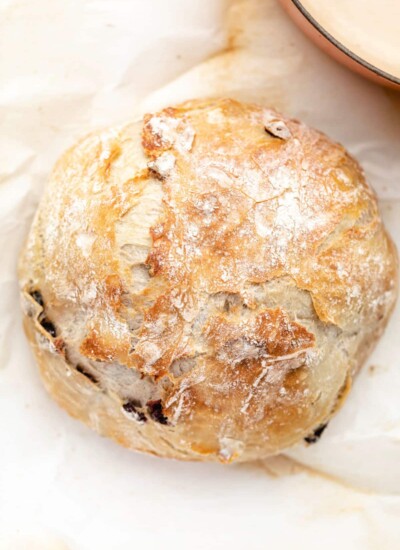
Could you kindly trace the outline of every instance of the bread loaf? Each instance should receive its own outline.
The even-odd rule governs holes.
[[[47,390],[68,413],[129,448],[162,456],[191,460],[244,461],[270,456],[302,440],[314,441],[341,403],[358,371],[384,329],[396,297],[396,251],[379,218],[376,198],[356,161],[322,133],[264,107],[227,100],[196,100],[147,116],[141,121],[91,134],[67,151],[56,165],[37,212],[19,266],[25,328]]]

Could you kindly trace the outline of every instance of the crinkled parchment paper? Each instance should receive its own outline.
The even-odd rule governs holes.
[[[217,549],[315,548],[351,550],[400,548],[400,311],[398,307],[385,334],[357,380],[348,401],[317,444],[307,447],[300,445],[282,457],[251,465],[225,466],[166,461],[129,452],[96,435],[58,409],[44,392],[21,328],[15,268],[17,256],[50,169],[59,154],[79,136],[92,129],[139,115],[145,111],[192,97],[225,95],[272,105],[319,128],[341,142],[361,161],[379,196],[385,222],[400,247],[400,97],[358,78],[324,56],[297,31],[274,0],[112,0],[1,0],[0,5],[0,535],[0,550],[127,550],[132,548]]]

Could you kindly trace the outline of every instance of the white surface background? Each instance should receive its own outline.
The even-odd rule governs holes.
[[[334,481],[283,460],[252,465],[226,466],[172,462],[131,453],[100,437],[59,410],[44,392],[22,332],[15,269],[17,256],[47,176],[57,156],[79,136],[96,127],[118,122],[148,110],[194,96],[223,95],[270,104],[319,128],[346,145],[361,160],[380,198],[384,220],[400,246],[400,97],[356,77],[325,57],[292,26],[274,0],[58,0],[0,0],[0,519],[0,550],[22,550],[207,549],[320,549],[396,549],[400,547],[400,383],[399,349],[400,311],[396,310],[387,332],[357,381],[348,401],[316,446],[289,451],[296,460],[337,477]],[[271,469],[282,474],[271,478]]]

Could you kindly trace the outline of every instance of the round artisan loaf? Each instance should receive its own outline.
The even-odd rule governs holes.
[[[268,109],[231,100],[196,100],[144,117],[143,121],[91,134],[65,153],[57,164],[36,215],[20,264],[20,277],[26,328],[46,388],[63,408],[101,433],[128,447],[158,455],[191,460],[244,461],[272,455],[304,439],[309,442],[318,436],[345,396],[353,378],[381,334],[396,298],[396,251],[380,220],[375,196],[366,183],[360,166],[338,145],[319,132]]]

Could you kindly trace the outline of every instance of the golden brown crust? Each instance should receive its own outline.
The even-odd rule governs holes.
[[[343,148],[319,132],[267,109],[230,100],[197,100],[144,117],[144,124],[132,124],[89,136],[60,158],[37,214],[20,266],[21,285],[27,308],[26,326],[48,389],[68,412],[127,446],[165,456],[198,460],[247,460],[273,454],[298,441],[327,420],[338,406],[338,400],[385,327],[396,296],[396,254],[380,220],[375,196],[366,183],[360,167]],[[43,306],[31,297],[38,290]],[[55,336],[43,330],[53,325]]]

